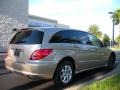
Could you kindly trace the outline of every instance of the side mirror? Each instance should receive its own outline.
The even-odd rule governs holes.
[[[103,43],[103,47],[107,47],[108,46],[107,43]]]

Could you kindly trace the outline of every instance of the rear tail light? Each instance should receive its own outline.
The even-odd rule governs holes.
[[[51,49],[41,49],[34,51],[31,56],[30,59],[31,60],[39,60],[44,58],[48,56],[53,50]]]

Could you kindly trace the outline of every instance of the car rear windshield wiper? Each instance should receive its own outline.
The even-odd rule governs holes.
[[[15,43],[19,44],[17,43],[24,43],[28,41],[19,41]]]

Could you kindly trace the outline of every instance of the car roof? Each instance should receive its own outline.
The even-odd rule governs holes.
[[[32,30],[36,30],[46,32],[52,31],[55,32],[66,30],[79,31],[87,33],[89,32],[84,32],[86,31],[76,29],[64,28],[52,27],[54,28],[48,27],[43,27],[45,28],[37,27],[31,27],[27,29]]]

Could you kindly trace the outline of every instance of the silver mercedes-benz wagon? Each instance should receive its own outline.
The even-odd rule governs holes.
[[[33,79],[36,78],[53,79],[56,85],[64,86],[68,85],[72,81],[75,74],[79,72],[103,66],[107,66],[110,70],[114,67],[115,61],[115,53],[109,49],[104,46],[101,41],[94,36],[89,33],[83,31],[71,29],[57,28],[25,28],[27,29],[18,30],[13,38],[11,39],[10,44],[8,50],[8,54],[5,60],[5,64],[7,69],[13,72],[16,72],[24,75],[29,77]]]

